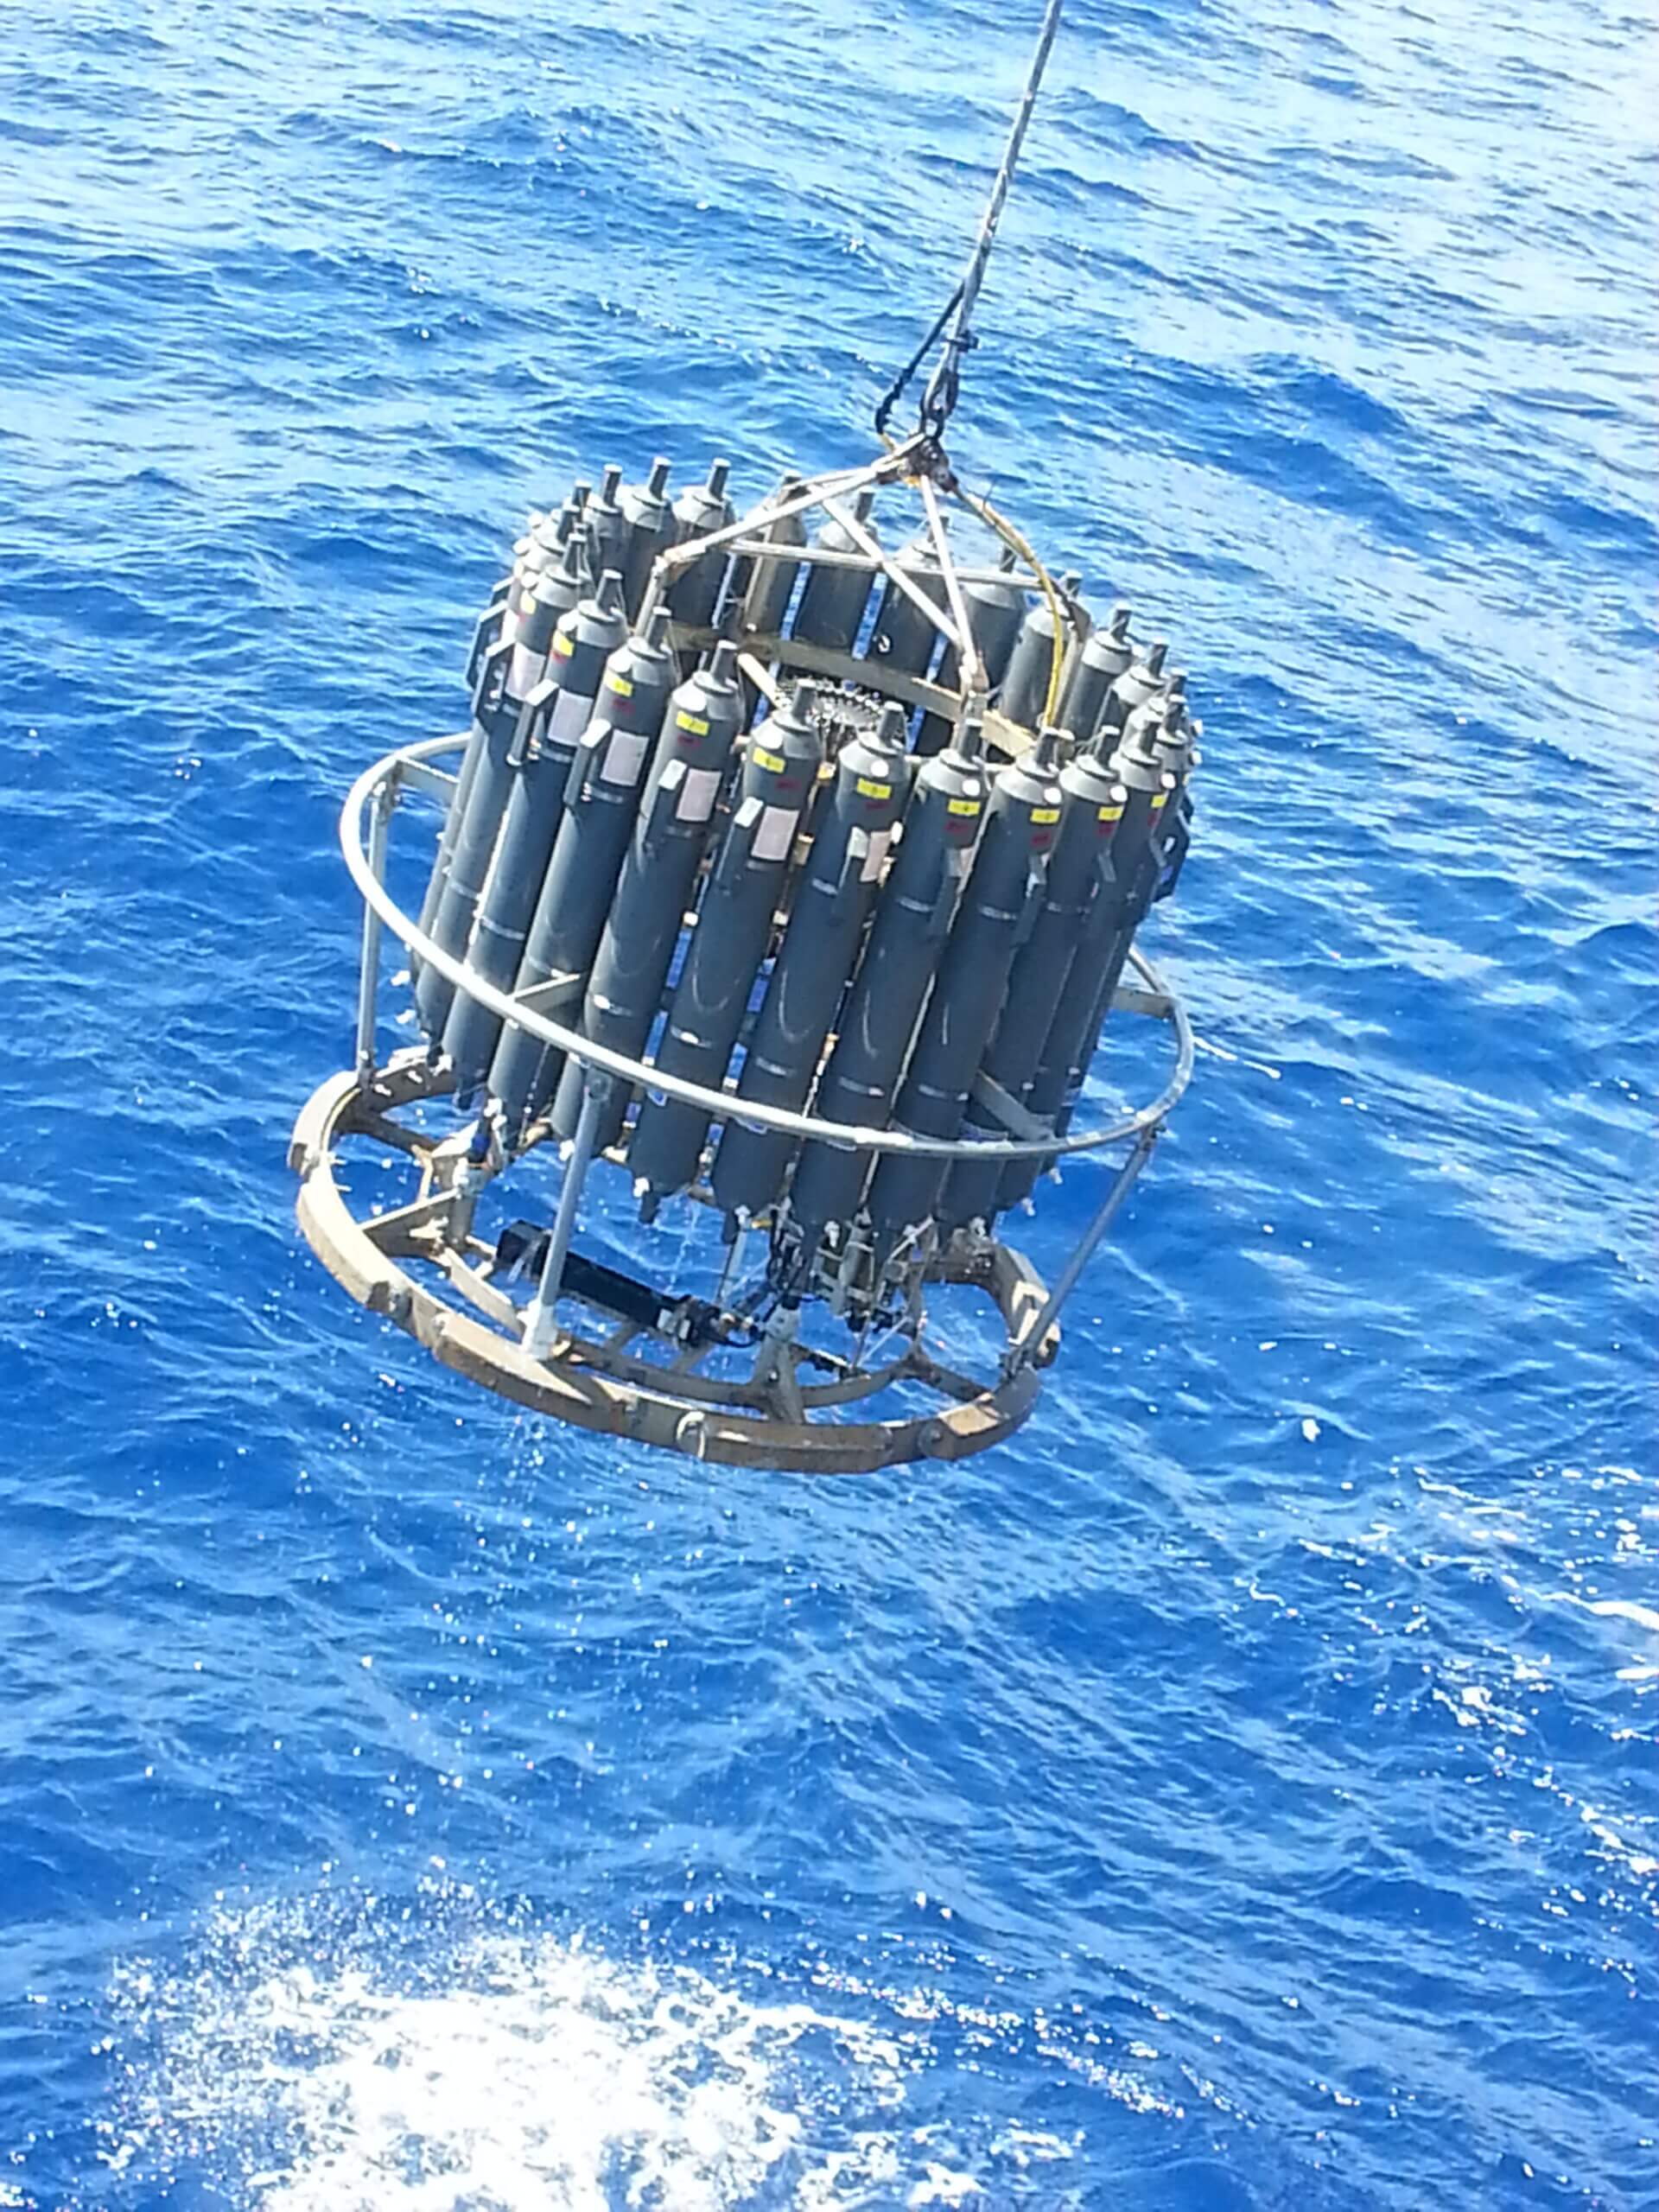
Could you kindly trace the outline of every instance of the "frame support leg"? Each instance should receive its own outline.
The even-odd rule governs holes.
[[[383,925],[379,913],[365,901],[359,973],[355,1060],[359,1083],[365,1088],[375,1073],[376,1010]],[[377,787],[372,810],[367,861],[376,884],[384,884],[391,815],[397,800],[396,783],[390,778]]]
[[[587,1174],[594,1154],[598,1128],[610,1078],[591,1069],[585,1071],[581,1110],[572,1150],[565,1166],[558,1205],[537,1290],[526,1314],[524,1348],[534,1358],[544,1357],[552,1342],[556,1306]]]
[[[1124,1201],[1155,1144],[1162,1126],[1155,1123],[1141,1133],[1129,1155],[1118,1172],[1097,1211],[1090,1223],[1033,1322],[1004,1362],[1005,1379],[1010,1379],[1033,1361],[1045,1338]]]

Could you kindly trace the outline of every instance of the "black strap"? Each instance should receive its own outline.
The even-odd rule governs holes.
[[[926,357],[940,338],[949,320],[962,299],[963,286],[959,283],[930,330],[878,405],[874,420],[878,436],[885,435],[893,410]]]

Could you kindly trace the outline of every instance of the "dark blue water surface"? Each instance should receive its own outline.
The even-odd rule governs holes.
[[[0,2204],[280,2212],[931,2205],[1146,2208],[1659,2206],[1659,1491],[1653,1448],[1654,857],[1656,21],[1650,0],[1420,10],[1370,0],[1075,0],[989,288],[956,454],[1052,551],[1175,639],[1207,728],[1198,855],[1151,931],[1205,1040],[1192,1096],[1078,1301],[1041,1411],[1014,1446],[969,1463],[819,1486],[614,1449],[481,1398],[338,1294],[296,1238],[283,1146],[296,1106],[349,1053],[357,912],[334,840],[343,788],[387,744],[454,727],[467,629],[522,512],[605,461],[732,454],[741,490],[867,454],[868,408],[955,276],[1023,68],[1036,0],[780,0],[772,7],[10,0],[0,14],[0,739],[3,739],[0,1701]],[[1103,1186],[1080,1166],[1027,1234],[1051,1269]]]

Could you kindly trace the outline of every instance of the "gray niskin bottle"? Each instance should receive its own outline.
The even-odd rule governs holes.
[[[677,572],[670,583],[666,595],[673,620],[691,627],[705,627],[711,622],[730,559],[728,548],[721,546]],[[718,458],[712,464],[705,484],[688,486],[673,505],[676,542],[681,543],[725,529],[734,518],[733,505],[726,493],[730,464]]]
[[[968,1092],[1001,1011],[1016,952],[1039,915],[1062,807],[1058,773],[1059,732],[1045,731],[1029,754],[1002,767],[993,779],[985,822],[967,886],[931,990],[893,1114],[897,1123],[920,1135],[952,1140],[959,1135]],[[950,1168],[935,1158],[894,1155],[884,1158],[872,1181],[868,1203],[874,1261],[879,1270],[907,1235],[931,1219]]]
[[[625,531],[621,561],[626,609],[631,621],[638,615],[658,554],[674,541],[675,524],[666,490],[671,464],[665,456],[657,456],[645,483],[623,487],[617,498]]]
[[[501,712],[491,717],[486,741],[477,761],[429,933],[442,949],[459,959],[467,948],[515,777],[515,752],[529,735],[529,721],[556,623],[575,588],[573,549],[567,543],[564,564],[555,576],[543,573],[537,581],[505,659]],[[430,964],[423,966],[416,983],[416,1002],[424,1029],[435,1046],[442,1041],[454,993],[454,986]]]
[[[1096,627],[1071,660],[1057,721],[1079,745],[1087,745],[1098,728],[1111,686],[1134,663],[1134,647],[1128,635],[1131,611],[1127,605],[1116,605],[1104,624]]]
[[[742,609],[743,626],[762,635],[780,636],[794,590],[800,564],[785,559],[757,558],[750,575]],[[764,525],[760,533],[768,542],[783,547],[804,545],[808,538],[804,513],[798,512]],[[797,474],[785,477],[779,493],[779,504],[785,503],[800,486],[803,480]]]
[[[1147,725],[1140,722],[1110,756],[1111,773],[1125,790],[1124,810],[1109,850],[1110,880],[1100,888],[1079,931],[1076,949],[1036,1069],[1021,1103],[1037,1120],[1056,1126],[1076,1065],[1093,1050],[1107,978],[1113,971],[1116,948],[1126,928],[1145,879],[1154,875],[1161,817],[1175,787],[1175,781],[1157,757]],[[1004,1171],[996,1198],[999,1211],[1028,1195],[1043,1167],[1041,1160],[1011,1163]],[[1110,743],[1103,729],[1098,744]]]
[[[732,814],[704,890],[655,1062],[658,1070],[714,1089],[721,1084],[770,939],[779,896],[805,808],[814,791],[824,748],[811,711],[811,686],[799,685],[791,703],[766,718],[749,738]],[[706,1112],[648,1089],[629,1148],[628,1163],[646,1221],[652,1217],[661,1199],[684,1188],[694,1178],[710,1122]]]
[[[922,1007],[949,933],[981,828],[989,781],[982,762],[982,728],[969,723],[955,743],[922,764],[902,818],[897,851],[878,897],[870,931],[839,1021],[836,1038],[810,1109],[819,1118],[861,1128],[886,1124]],[[827,1229],[846,1230],[857,1210],[874,1155],[813,1140],[804,1146],[790,1186],[787,1206],[803,1268],[810,1265]]]
[[[875,731],[852,738],[836,756],[834,778],[814,815],[812,849],[796,889],[791,917],[762,1001],[737,1088],[738,1097],[799,1110],[808,1096],[875,899],[893,832],[906,802],[909,772],[904,709],[888,704]],[[737,1119],[725,1124],[711,1178],[730,1233],[739,1216],[757,1216],[780,1198],[797,1140]]]
[[[1027,592],[1015,577],[1015,554],[1004,548],[997,577],[963,583],[963,594],[968,607],[969,627],[985,668],[988,697],[995,699],[1004,677],[1027,608]],[[916,741],[915,752],[925,758],[938,752],[949,740],[953,725],[943,716],[931,713],[924,716]],[[954,646],[947,646],[934,679],[942,686],[953,689],[961,682],[959,655]]]
[[[1005,1005],[982,1065],[982,1073],[1018,1103],[1033,1076],[1094,899],[1111,883],[1110,849],[1128,796],[1106,760],[1087,749],[1071,760],[1059,773],[1062,811],[1046,874],[1041,912],[1012,964]],[[1001,1164],[969,1160],[951,1168],[936,1215],[942,1231],[977,1220],[990,1224],[1003,1171]],[[964,1116],[964,1128],[982,1130],[988,1137],[1006,1141],[1008,1132],[998,1118],[970,1096]]]
[[[628,637],[607,661],[594,715],[582,735],[569,772],[563,814],[518,969],[515,988],[521,994],[557,975],[586,978],[604,927],[645,776],[675,679],[674,661],[665,645],[668,610],[659,606],[645,634]],[[521,1028],[505,1029],[492,1064],[488,1087],[500,1109],[510,1139],[516,1141],[556,1078],[560,1057]],[[569,1023],[580,1010],[579,986],[574,999],[558,1008],[558,1019]]]
[[[724,642],[715,648],[709,666],[689,676],[674,691],[585,995],[580,1027],[585,1037],[637,1059],[643,1052],[654,1023],[730,755],[741,729],[742,700],[735,678],[735,646]],[[553,1127],[561,1136],[575,1135],[583,1085],[579,1066],[565,1064],[550,1110]],[[598,1128],[601,1147],[614,1143],[626,1112],[628,1094],[621,1084],[613,1084]]]
[[[620,573],[608,570],[593,597],[583,601],[560,618],[549,658],[553,689],[534,718],[523,759],[506,806],[498,848],[469,947],[468,963],[499,989],[510,989],[518,975],[526,938],[563,810],[566,789],[580,737],[592,718],[607,659],[627,635]],[[455,1069],[457,1093],[464,1100],[489,1070],[503,1027],[500,1018],[468,995],[457,995],[445,1028],[444,1047]]]
[[[1129,665],[1115,679],[1104,704],[1096,730],[1108,742],[1115,742],[1135,712],[1150,702],[1165,688],[1164,671],[1168,650],[1166,640],[1154,640],[1143,652],[1137,650]]]
[[[891,578],[887,579],[863,657],[878,671],[875,688],[880,689],[880,671],[889,671],[925,677],[944,640],[938,627]],[[899,554],[898,562],[910,581],[936,604],[944,607],[946,590],[933,549],[925,539],[918,539]]]
[[[809,564],[807,578],[795,614],[791,636],[801,642],[843,652],[851,651],[861,626],[871,590],[871,576],[868,571],[836,566]],[[813,537],[812,543],[831,552],[851,553],[862,551],[852,533],[832,516],[827,518]],[[869,518],[874,494],[867,486],[855,496],[851,512],[874,536]]]
[[[587,499],[581,518],[588,532],[594,565],[601,577],[607,569],[622,571],[627,544],[627,525],[619,502],[622,469],[609,464],[603,470],[601,486]]]
[[[1057,620],[1046,594],[1040,595],[1026,615],[1008,665],[999,702],[1001,712],[1017,726],[1034,729],[1043,721],[1052,668]],[[1063,605],[1075,598],[1081,577],[1073,570],[1061,579],[1058,591]]]
[[[467,741],[445,810],[435,857],[418,917],[420,931],[429,933],[437,913],[461,824],[463,821],[480,761],[488,745],[487,716],[505,712],[505,672],[511,661],[512,645],[502,636],[511,574],[499,582],[479,620],[469,653],[467,673],[473,713]],[[410,949],[410,975],[418,982],[423,962]]]

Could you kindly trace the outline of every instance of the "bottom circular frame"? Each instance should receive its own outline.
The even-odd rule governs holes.
[[[576,1427],[720,1463],[804,1473],[864,1473],[898,1463],[961,1459],[1005,1440],[1030,1416],[1060,1337],[1052,1322],[1030,1343],[1048,1301],[1045,1287],[1022,1256],[990,1238],[957,1239],[939,1255],[926,1280],[978,1289],[998,1308],[1007,1340],[1001,1380],[990,1388],[936,1361],[914,1340],[897,1359],[868,1370],[799,1346],[785,1347],[781,1363],[767,1380],[728,1380],[640,1360],[625,1348],[634,1330],[601,1338],[559,1332],[541,1357],[525,1346],[524,1312],[482,1272],[494,1249],[472,1234],[479,1179],[461,1147],[409,1126],[398,1117],[407,1108],[449,1091],[451,1079],[416,1046],[366,1077],[343,1071],[322,1084],[299,1115],[290,1145],[289,1165],[299,1176],[298,1224],[316,1257],[359,1303],[402,1326],[445,1365],[501,1396]],[[410,1204],[362,1218],[353,1210],[335,1172],[339,1145],[358,1135],[403,1152],[418,1171],[418,1191]],[[883,1420],[817,1418],[900,1384],[918,1385],[935,1400],[928,1412]],[[403,1262],[424,1262],[443,1279],[443,1292],[412,1275]],[[800,1367],[827,1373],[828,1381],[801,1382]]]

